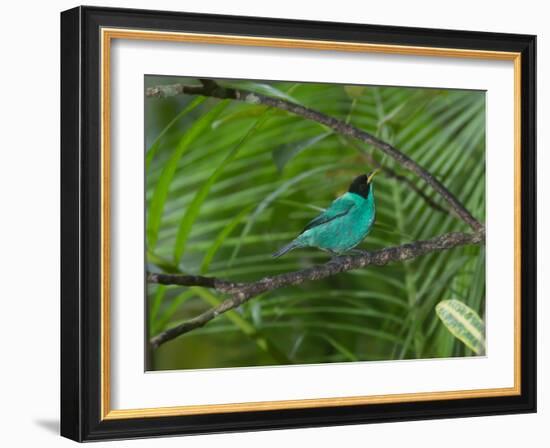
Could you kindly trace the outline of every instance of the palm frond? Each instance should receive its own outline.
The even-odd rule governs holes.
[[[412,181],[437,203],[446,206],[426,184],[371,148],[360,151],[317,123],[259,105],[187,99],[146,102],[148,155],[146,179],[148,261],[153,268],[224,277],[237,281],[248,281],[329,261],[326,254],[312,249],[297,250],[276,261],[269,255],[282,244],[291,240],[311,218],[346,190],[352,177],[371,169],[368,155]],[[168,369],[323,362],[474,355],[445,330],[435,312],[436,303],[456,297],[483,317],[485,306],[485,255],[482,248],[470,247],[429,255],[406,263],[349,272],[323,280],[271,292],[155,351],[153,368]],[[348,122],[395,145],[435,175],[483,222],[485,215],[485,102],[484,92],[393,87],[360,86],[233,80],[230,84],[245,87],[252,91],[288,99]],[[414,191],[401,181],[380,175],[376,179],[377,222],[361,248],[374,249],[430,237],[453,230],[464,230],[464,225],[450,214],[434,210]],[[155,331],[175,325],[223,299],[205,290],[152,287],[148,289],[149,329]],[[269,118],[251,132],[247,132],[268,114]],[[167,82],[150,78],[148,84]]]

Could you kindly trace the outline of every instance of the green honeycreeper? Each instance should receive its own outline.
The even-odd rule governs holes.
[[[308,223],[301,233],[292,241],[274,253],[272,257],[279,257],[296,248],[315,247],[337,255],[344,253],[354,248],[368,235],[375,221],[375,207],[373,178],[380,171],[378,169],[367,175],[363,174],[355,178],[346,193],[334,200],[328,209]]]

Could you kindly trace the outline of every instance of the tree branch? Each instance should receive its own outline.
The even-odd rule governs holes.
[[[182,94],[207,96],[222,99],[230,99],[255,104],[262,104],[292,113],[322,124],[342,135],[362,141],[375,147],[394,159],[397,163],[419,176],[439,194],[449,204],[451,211],[477,232],[483,230],[484,226],[476,220],[460,201],[434,176],[421,166],[396,148],[371,134],[322,113],[289,101],[241,89],[229,88],[224,87],[209,79],[201,79],[202,86],[180,84],[164,85],[147,88],[145,93],[147,97],[168,97]]]
[[[214,278],[201,276],[191,275],[156,273],[148,273],[147,280],[150,283],[154,283],[166,285],[193,286],[198,286],[210,288],[223,292],[230,292],[241,286],[240,284]]]
[[[266,277],[253,283],[237,283],[210,277],[169,274],[148,274],[148,280],[154,283],[208,287],[231,296],[218,305],[195,317],[157,335],[150,340],[152,347],[157,348],[162,344],[192,330],[203,326],[216,317],[243,304],[253,298],[265,292],[272,291],[283,287],[299,285],[307,281],[320,280],[341,273],[370,266],[381,266],[393,262],[409,260],[426,254],[450,249],[460,246],[476,244],[484,244],[484,230],[472,234],[457,232],[448,233],[426,240],[417,241],[399,246],[390,247],[375,251],[362,251],[360,255],[350,255],[338,257],[324,264],[297,271]]]

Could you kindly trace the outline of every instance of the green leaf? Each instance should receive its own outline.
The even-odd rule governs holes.
[[[236,310],[230,310],[224,313],[224,316],[230,321],[241,331],[256,342],[257,346],[262,350],[266,352],[276,361],[283,364],[291,364],[291,362],[286,355],[275,346],[270,340],[265,337],[251,324],[240,315]],[[224,301],[205,289],[196,287],[192,287],[191,290],[193,291],[212,307],[217,307]]]
[[[439,302],[436,306],[436,313],[446,327],[455,337],[461,341],[478,355],[485,353],[485,337],[484,339],[485,328],[484,323],[477,313],[459,300],[453,299]]]
[[[153,252],[148,250],[146,254],[147,263],[152,264],[160,268],[164,271],[170,273],[179,273],[178,267],[169,260],[159,256]]]
[[[337,341],[329,336],[325,334],[321,333],[314,333],[319,337],[325,340],[337,351],[346,359],[352,362],[359,361],[359,358],[350,350],[342,344]]]
[[[301,141],[282,145],[274,149],[272,153],[273,159],[279,172],[282,172],[287,163],[295,156],[305,150],[313,146],[327,137],[332,134],[332,130]]]
[[[172,127],[176,123],[184,116],[188,113],[194,109],[200,104],[205,101],[206,97],[199,96],[173,118],[155,139],[149,148],[146,153],[146,170],[149,170],[151,162],[159,148],[162,138]]]
[[[167,325],[178,310],[187,300],[191,299],[194,295],[194,291],[190,289],[184,291],[174,298],[166,310],[160,318],[157,318],[153,326],[153,335],[163,330]]]
[[[248,118],[256,118],[260,116],[265,112],[268,107],[263,105],[255,106],[256,107],[247,105],[245,109],[238,109],[234,112],[228,113],[218,119],[212,124],[212,128],[216,129],[223,125],[227,124],[233,121],[237,121]],[[278,110],[272,110],[271,114],[273,115],[276,113],[280,115],[283,113]]]
[[[268,195],[261,201],[247,221],[246,225],[241,233],[239,242],[235,247],[229,261],[228,265],[231,266],[238,254],[242,243],[252,228],[257,219],[269,205],[294,185],[313,175],[327,170],[328,166],[320,166],[304,172],[284,182],[276,189],[272,193]],[[337,164],[332,167],[338,166]]]
[[[156,244],[164,207],[168,194],[171,182],[177,169],[178,163],[183,154],[187,151],[194,140],[203,132],[209,128],[211,124],[219,115],[228,104],[228,101],[222,101],[193,124],[182,137],[170,158],[165,164],[160,177],[157,182],[150,205],[147,211],[147,232],[148,248],[152,251]]]
[[[200,269],[200,273],[204,275],[207,271],[215,255],[224,242],[231,233],[242,220],[250,211],[254,206],[253,204],[246,207],[226,225],[218,235],[215,240],[210,247],[204,257]]]
[[[185,251],[186,243],[194,223],[199,214],[202,205],[208,195],[212,186],[220,176],[229,163],[234,160],[243,144],[256,130],[260,128],[267,118],[267,114],[256,121],[249,129],[241,140],[233,148],[226,157],[196,193],[193,199],[187,208],[179,226],[174,251],[174,260],[177,264]]]
[[[300,209],[307,209],[312,210],[316,212],[323,212],[327,209],[311,204],[306,204],[301,202],[289,200],[287,199],[280,199],[273,202],[280,204],[288,205],[289,206]]]
[[[157,290],[154,296],[151,307],[150,311],[149,322],[149,329],[152,335],[156,333],[154,326],[154,323],[163,300],[166,292],[166,285],[158,285]]]

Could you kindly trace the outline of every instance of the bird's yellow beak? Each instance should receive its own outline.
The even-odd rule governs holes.
[[[373,179],[381,170],[382,169],[378,168],[372,172],[368,177],[367,179],[367,183],[371,183]]]

